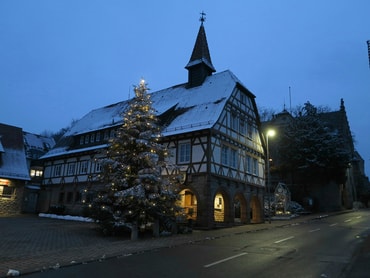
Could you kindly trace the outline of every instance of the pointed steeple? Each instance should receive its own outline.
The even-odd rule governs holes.
[[[216,71],[212,64],[207,41],[206,36],[204,25],[205,17],[205,13],[202,11],[200,19],[201,23],[193,50],[191,57],[188,63],[185,68],[188,70],[188,87],[194,87],[198,86],[202,84],[206,77],[212,75],[212,73]]]

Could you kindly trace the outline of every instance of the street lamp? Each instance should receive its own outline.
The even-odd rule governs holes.
[[[271,129],[267,131],[266,136],[266,148],[267,166],[267,177],[268,181],[267,183],[268,201],[268,216],[269,222],[271,225],[271,207],[270,188],[270,166],[269,147],[269,137],[271,137],[275,136],[276,132],[275,131]]]

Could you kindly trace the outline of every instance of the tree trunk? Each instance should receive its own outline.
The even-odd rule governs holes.
[[[131,235],[131,240],[137,240],[138,238],[138,226],[136,222],[134,222],[133,224],[132,222]]]
[[[159,237],[159,221],[157,218],[154,222],[153,227],[153,236],[155,237]]]

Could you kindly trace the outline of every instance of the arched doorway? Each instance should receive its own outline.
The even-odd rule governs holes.
[[[258,197],[256,196],[252,196],[250,205],[251,213],[250,217],[251,219],[251,223],[261,223],[263,219],[262,214],[262,210],[261,203]]]
[[[180,199],[177,203],[177,205],[183,208],[187,219],[192,219],[194,222],[197,218],[197,198],[195,194],[189,189],[184,189],[179,193],[180,197]]]
[[[246,211],[247,211],[246,201],[243,195],[241,194],[237,194],[234,198],[234,223],[246,223],[247,221],[247,215]]]
[[[217,193],[215,196],[214,201],[214,221],[217,222],[224,222],[225,220],[225,203],[223,195],[221,193]]]

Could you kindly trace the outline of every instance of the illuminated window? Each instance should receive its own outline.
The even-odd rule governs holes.
[[[43,175],[43,171],[42,170],[32,169],[30,171],[30,176],[33,177],[41,177]]]

